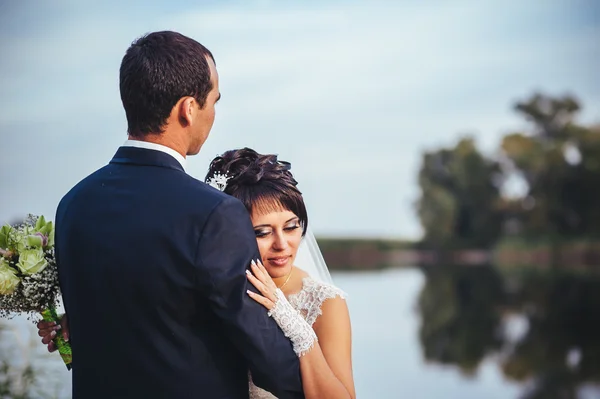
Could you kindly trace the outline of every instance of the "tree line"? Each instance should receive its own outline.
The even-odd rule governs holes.
[[[572,96],[554,97],[542,94],[536,94],[515,104],[513,109],[527,121],[527,128],[523,131],[506,134],[495,154],[485,155],[471,137],[462,137],[454,147],[424,152],[418,178],[421,193],[415,207],[425,234],[419,246],[432,249],[493,248],[502,240],[517,238],[522,241],[555,243],[575,239],[598,240],[600,236],[600,126],[584,126],[576,121],[582,105]],[[507,196],[506,189],[517,180],[525,188],[519,195]]]

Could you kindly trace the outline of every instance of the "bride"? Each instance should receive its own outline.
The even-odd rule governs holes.
[[[276,155],[262,155],[249,148],[227,152],[212,161],[207,176],[207,182],[242,201],[251,216],[260,253],[261,259],[251,265],[252,273],[248,272],[248,279],[262,295],[248,291],[248,295],[268,309],[270,314],[290,339],[299,358],[305,398],[355,398],[355,393],[352,373],[351,354],[351,328],[348,309],[343,292],[330,283],[330,277],[313,235],[307,234],[308,218],[303,198],[291,173],[289,163],[278,161]],[[250,382],[250,399],[275,398],[271,394],[255,386]],[[295,262],[298,255],[302,256],[305,263]]]
[[[208,184],[237,198],[244,204],[250,215],[253,224],[261,258],[252,264],[248,273],[248,279],[262,295],[248,291],[248,295],[266,308],[288,338],[300,360],[300,367],[305,397],[309,399],[326,398],[355,398],[351,356],[351,327],[348,309],[343,292],[331,284],[331,279],[313,235],[308,229],[308,218],[303,198],[291,173],[289,163],[278,160],[276,155],[262,155],[248,148],[226,152],[212,160],[206,180]],[[41,321],[38,326],[40,336],[50,351],[56,350],[51,340],[62,326]],[[269,399],[276,398],[272,394],[254,385],[250,376],[249,399]],[[69,331],[62,331],[67,337]]]

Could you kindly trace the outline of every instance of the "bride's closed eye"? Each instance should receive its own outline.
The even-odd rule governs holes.
[[[256,238],[257,237],[264,237],[272,233],[272,229],[256,229],[254,230]],[[291,232],[300,228],[301,227],[298,222],[297,222],[283,228],[283,230],[287,232]]]
[[[292,231],[297,229],[300,228],[300,223],[298,219],[296,218],[297,219],[290,220],[287,222],[284,228],[285,231]]]
[[[256,237],[264,237],[268,235],[272,231],[268,230],[262,229],[258,229],[254,231]]]
[[[286,231],[292,231],[297,229],[301,227],[297,224],[294,224],[294,225],[286,227],[286,228],[283,229]]]

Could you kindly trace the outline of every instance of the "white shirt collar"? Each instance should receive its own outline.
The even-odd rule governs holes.
[[[186,158],[176,151],[166,146],[159,144],[144,141],[134,140],[126,140],[123,146],[126,147],[134,147],[160,151],[169,155],[176,159],[181,165],[185,172],[186,166]]]

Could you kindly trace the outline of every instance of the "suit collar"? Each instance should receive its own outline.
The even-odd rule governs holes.
[[[124,147],[119,148],[110,163],[115,164],[130,164],[144,166],[153,166],[162,167],[179,170],[185,173],[184,169],[180,162],[172,156],[164,152],[151,149],[132,147]]]
[[[163,152],[168,154],[174,157],[182,166],[185,171],[186,167],[186,158],[175,150],[169,147],[156,143],[140,140],[127,139],[122,146],[125,147],[133,147],[149,149]]]

